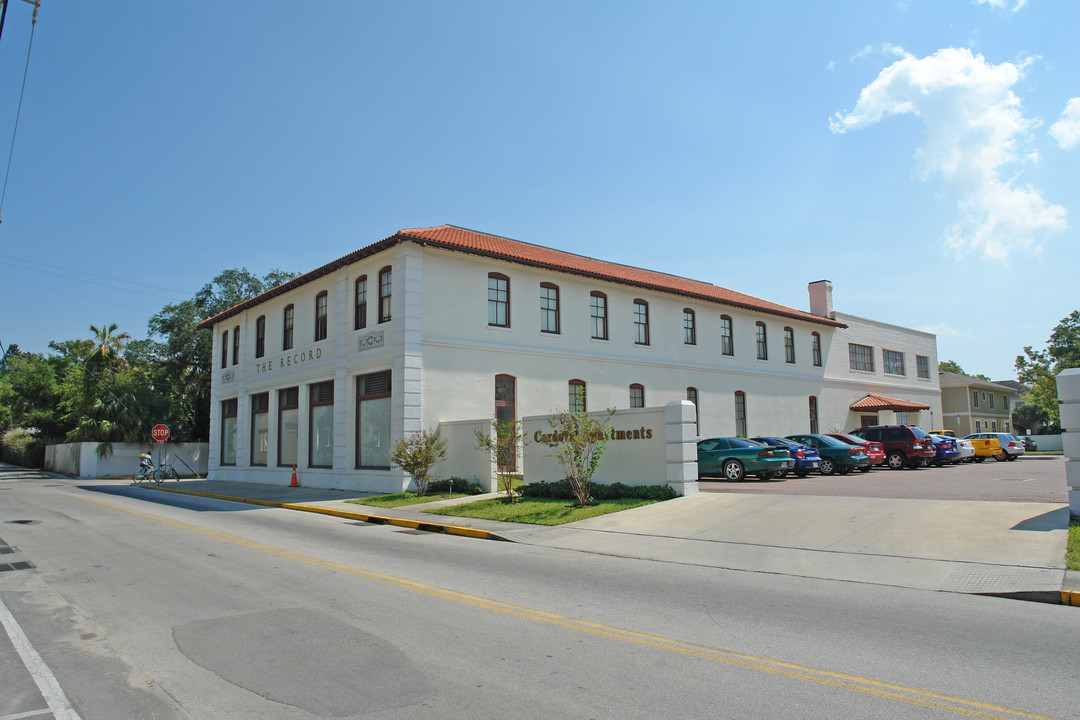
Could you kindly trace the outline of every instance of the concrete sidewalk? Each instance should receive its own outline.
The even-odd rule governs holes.
[[[698,494],[555,527],[531,525],[427,514],[424,509],[497,496],[490,494],[391,509],[346,503],[355,495],[333,490],[203,480],[155,485],[154,489],[213,496],[348,517],[567,550],[722,568],[942,591],[998,595],[1080,604],[1080,593],[1068,593],[1076,578],[1065,579],[1064,558],[1069,520],[1068,507],[1060,504],[917,500],[782,495]]]

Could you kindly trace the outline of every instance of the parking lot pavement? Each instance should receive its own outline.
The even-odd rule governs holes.
[[[1069,503],[1065,477],[1065,459],[1061,456],[1033,456],[1024,457],[1015,461],[971,463],[935,468],[894,470],[878,467],[867,473],[826,476],[813,474],[805,478],[789,477],[783,480],[761,481],[754,478],[739,483],[705,480],[698,483],[701,492],[863,497],[904,499],[975,500],[1007,502]]]

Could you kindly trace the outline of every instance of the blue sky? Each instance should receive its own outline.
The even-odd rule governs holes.
[[[407,227],[453,224],[600,258],[683,275],[806,310],[808,282],[830,279],[836,310],[937,333],[939,357],[1000,380],[1014,377],[1013,361],[1026,344],[1041,348],[1057,323],[1080,304],[1076,280],[1080,207],[1080,4],[1069,0],[937,0],[738,3],[698,2],[301,2],[77,3],[43,0],[0,224],[0,343],[43,352],[51,339],[89,338],[89,324],[113,323],[140,339],[148,320],[166,304],[187,298],[224,268],[308,270]],[[12,0],[0,44],[0,148],[7,157],[30,36],[30,5]]]

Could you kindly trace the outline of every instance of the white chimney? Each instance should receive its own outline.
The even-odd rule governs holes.
[[[832,283],[828,280],[818,280],[820,281],[811,282],[808,287],[810,302],[810,311],[812,314],[831,319],[835,319],[835,314],[833,309],[832,290]]]

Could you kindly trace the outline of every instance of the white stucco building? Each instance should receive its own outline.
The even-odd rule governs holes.
[[[201,323],[214,332],[210,466],[211,479],[287,483],[294,464],[305,485],[399,492],[409,480],[386,460],[390,442],[416,430],[544,414],[574,406],[590,410],[662,406],[677,399],[695,402],[700,436],[776,434],[840,431],[872,423],[906,422],[930,426],[929,412],[940,418],[936,339],[930,334],[834,312],[829,281],[810,283],[809,311],[797,310],[698,281],[617,264],[451,226],[404,230],[327,264]],[[439,472],[469,476],[460,448]]]

